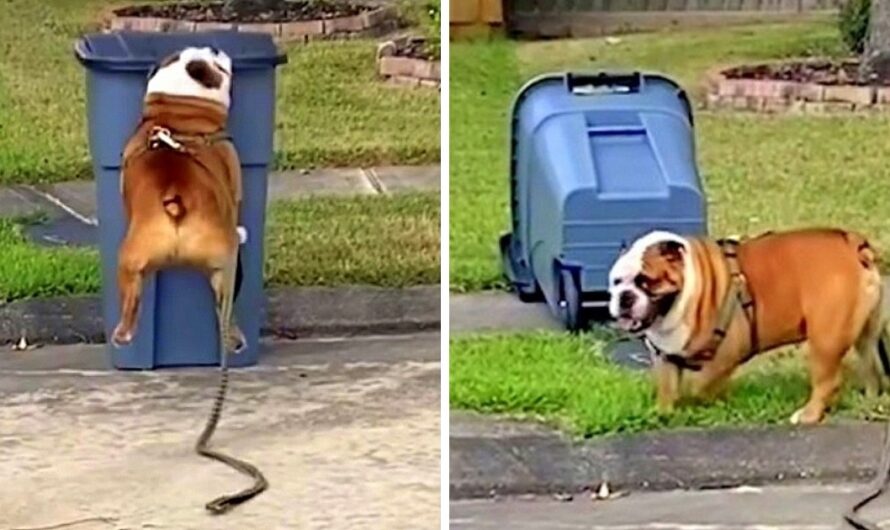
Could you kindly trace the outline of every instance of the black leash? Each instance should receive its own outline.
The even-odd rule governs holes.
[[[868,494],[849,509],[844,515],[844,520],[851,526],[857,530],[882,530],[879,526],[874,523],[859,518],[858,512],[873,500],[883,495],[890,485],[890,420],[887,420],[887,425],[881,462],[875,482]],[[878,354],[885,376],[890,376],[890,355],[887,350],[886,336],[882,335],[878,343]]]
[[[260,494],[268,487],[268,482],[264,475],[253,465],[209,448],[209,442],[218,424],[221,414],[228,385],[228,350],[226,343],[229,325],[228,318],[224,318],[219,321],[220,337],[220,380],[219,389],[207,423],[196,444],[195,449],[197,453],[203,456],[223,463],[244,474],[253,478],[254,484],[250,487],[237,493],[221,496],[207,503],[204,507],[214,515],[222,514]],[[233,299],[237,296],[242,278],[239,252],[239,257],[237,265]]]
[[[253,465],[209,448],[208,444],[220,418],[228,383],[228,369],[224,354],[221,361],[220,374],[220,386],[208,421],[196,444],[196,452],[201,455],[221,462],[254,479],[254,483],[251,487],[237,493],[221,496],[207,503],[204,507],[213,514],[222,514],[234,507],[249,500],[264,491],[268,486],[268,482],[262,473]]]
[[[888,420],[881,463],[878,470],[878,474],[874,484],[868,494],[851,507],[844,515],[844,520],[851,526],[857,530],[882,530],[877,524],[861,519],[858,512],[872,501],[885,493],[890,485],[890,420]]]

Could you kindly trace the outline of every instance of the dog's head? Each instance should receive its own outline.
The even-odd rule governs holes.
[[[210,100],[221,104],[228,108],[230,104],[230,94],[232,79],[232,70],[231,59],[223,52],[214,48],[202,47],[204,48],[189,47],[167,57],[160,62],[150,74],[146,94],[163,94],[179,96],[190,96]]]
[[[687,242],[681,236],[667,232],[657,231],[648,234],[634,242],[616,261],[610,271],[609,278],[609,311],[621,329],[635,333],[644,332],[670,311],[682,290],[684,283],[684,261],[687,257]]]

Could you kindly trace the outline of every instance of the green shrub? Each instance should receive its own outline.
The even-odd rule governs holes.
[[[860,54],[864,51],[868,32],[871,4],[871,0],[847,0],[843,5],[840,12],[839,21],[839,26],[840,32],[845,43],[853,53]]]
[[[417,28],[426,42],[426,52],[432,59],[439,59],[441,46],[440,41],[441,7],[440,0],[403,0],[397,4],[404,23]]]
[[[440,56],[440,38],[441,16],[441,11],[440,0],[427,2],[425,16],[422,17],[422,29],[427,41],[427,51],[433,58],[438,59]]]

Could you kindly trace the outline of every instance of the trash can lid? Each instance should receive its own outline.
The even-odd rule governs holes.
[[[83,36],[75,45],[75,55],[82,64],[91,69],[101,69],[109,71],[147,71],[168,55],[190,46],[201,47],[214,47],[225,52],[232,60],[234,69],[271,68],[287,62],[287,56],[277,49],[270,34],[241,32],[226,30],[227,31],[158,33],[154,32],[120,31],[108,33],[94,33]]]

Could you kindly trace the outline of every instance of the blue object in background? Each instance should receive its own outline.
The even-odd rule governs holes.
[[[510,149],[511,231],[500,239],[505,272],[522,299],[529,302],[543,297],[555,315],[563,319],[569,329],[575,330],[585,325],[585,307],[602,307],[608,302],[608,272],[623,247],[651,230],[660,229],[688,235],[707,234],[706,205],[695,160],[693,117],[688,97],[679,86],[667,78],[652,74],[565,73],[544,75],[527,83],[518,93],[511,114]]]
[[[233,64],[232,99],[228,127],[241,160],[243,187],[240,223],[248,229],[249,239],[241,248],[243,282],[235,307],[235,317],[247,339],[247,349],[230,359],[231,366],[245,366],[257,363],[264,305],[263,280],[263,247],[268,168],[273,152],[276,66],[286,62],[286,56],[279,53],[271,37],[265,34],[220,31],[192,33],[164,33],[120,32],[87,35],[75,44],[75,54],[86,70],[89,142],[96,182],[103,293],[103,314],[106,337],[110,337],[120,315],[117,282],[117,256],[126,227],[119,185],[122,152],[140,119],[148,73],[164,57],[189,46],[216,47],[230,56]],[[132,344],[120,349],[108,344],[113,366],[123,369],[146,369],[174,366],[213,365],[219,362],[218,328],[212,291],[205,276],[196,270],[172,269],[159,272],[144,283],[138,327]]]

